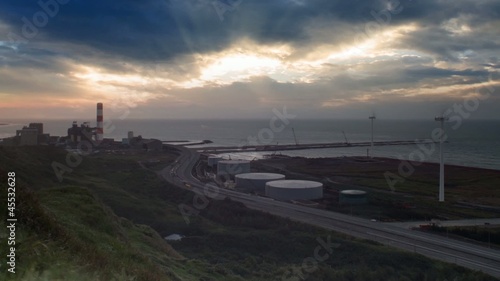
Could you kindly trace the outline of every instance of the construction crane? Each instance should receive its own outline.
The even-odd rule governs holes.
[[[343,135],[345,139],[345,144],[348,146],[350,146],[350,143],[349,143],[345,133],[342,129],[342,131]]]

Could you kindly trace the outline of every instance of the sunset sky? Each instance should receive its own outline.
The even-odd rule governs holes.
[[[34,0],[1,0],[0,5],[0,120],[11,118],[73,118],[94,116],[96,102],[104,102],[108,114],[118,114],[127,108],[131,118],[265,118],[272,114],[272,109],[285,107],[299,118],[366,118],[373,113],[384,118],[431,118],[469,100],[471,118],[500,118],[500,0],[406,0],[402,1],[318,0],[60,0],[41,0],[42,6]]]

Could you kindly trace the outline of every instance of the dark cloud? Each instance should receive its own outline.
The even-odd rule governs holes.
[[[471,70],[472,69],[462,70],[444,69],[432,67],[427,67],[425,68],[419,68],[409,69],[405,71],[407,76],[412,77],[416,81],[422,78],[428,78],[430,77],[440,79],[438,78],[453,76],[465,76],[484,77],[488,77],[489,72],[485,71]]]
[[[472,14],[471,23],[484,22],[498,17],[500,5],[494,1],[437,1],[411,0],[376,1],[356,0],[352,1],[330,0],[293,1],[289,0],[253,0],[227,1],[225,5],[235,5],[234,9],[217,11],[214,5],[217,1],[201,0],[125,0],[121,1],[105,0],[97,1],[69,0],[67,4],[59,5],[58,12],[48,17],[47,25],[37,28],[36,37],[29,38],[30,42],[38,42],[42,40],[51,40],[88,46],[113,55],[131,59],[148,60],[167,60],[178,55],[220,50],[238,38],[249,37],[263,43],[276,42],[287,42],[298,45],[312,43],[306,27],[318,21],[335,21],[363,28],[369,23],[377,23],[383,26],[408,21],[417,21],[423,25],[436,25],[447,19],[455,17],[463,13]],[[33,24],[35,14],[43,10],[37,1],[25,0],[8,0],[0,2],[0,19],[10,25],[13,32],[23,36],[23,16]],[[457,41],[455,46],[444,47],[440,39],[448,37],[441,32],[430,29],[428,33],[416,35],[407,41],[411,44],[425,42],[424,49],[447,56],[450,50],[462,50],[464,45]],[[488,48],[498,47],[497,42],[490,41]],[[45,3],[57,3],[56,0],[41,0]],[[388,3],[393,3],[392,10],[388,10]],[[338,29],[335,25],[325,28]],[[224,22],[218,17],[222,14]]]
[[[487,52],[486,57],[500,48],[500,39],[496,36],[497,30],[490,30],[487,25],[481,28],[470,26],[473,30],[460,35],[454,35],[449,31],[445,30],[442,26],[427,26],[409,34],[398,44],[398,47],[405,48],[411,48],[435,56],[437,60],[450,61],[458,61],[462,59],[465,52],[471,51],[480,52]]]
[[[384,8],[379,2],[357,0],[355,1],[325,0],[305,1],[303,5],[299,5],[292,1],[241,0],[240,5],[233,10],[218,12],[212,3],[217,1],[201,0],[184,1],[180,0],[148,0],[142,1],[126,0],[117,2],[110,0],[94,1],[70,0],[67,4],[59,5],[58,12],[48,19],[47,24],[42,27],[37,27],[34,15],[43,10],[36,1],[22,0],[9,0],[0,2],[0,19],[10,25],[13,32],[32,42],[38,42],[42,40],[53,40],[89,46],[108,53],[133,59],[154,60],[168,59],[174,56],[181,54],[220,50],[238,38],[249,37],[259,42],[284,42],[298,43],[311,39],[304,28],[308,23],[321,19],[331,19],[351,23],[362,23],[373,19],[372,13]],[[36,32],[29,28],[24,30],[29,32],[23,33],[23,28],[26,24],[24,18],[34,25]],[[57,3],[54,0],[41,0],[45,2]],[[224,22],[218,17],[223,12]],[[34,38],[25,38],[30,36],[36,34]]]
[[[42,9],[35,0],[1,0],[0,5],[0,80],[2,90],[10,94],[31,95],[77,96],[83,90],[74,85],[70,74],[79,64],[102,69],[106,73],[166,78],[179,82],[198,79],[202,66],[208,64],[195,55],[214,54],[246,38],[261,44],[283,43],[294,48],[292,54],[283,61],[287,63],[325,53],[311,54],[323,44],[336,50],[350,45],[364,35],[375,36],[368,30],[382,30],[410,24],[416,28],[407,32],[388,44],[387,49],[409,51],[404,55],[382,55],[376,58],[350,64],[324,64],[310,83],[292,82],[280,83],[264,75],[224,86],[216,85],[217,81],[203,88],[172,90],[159,83],[129,86],[131,91],[155,93],[153,101],[146,104],[161,115],[163,103],[168,103],[171,114],[192,111],[202,118],[208,113],[222,116],[235,115],[248,117],[266,112],[271,108],[287,105],[307,116],[331,114],[331,107],[324,104],[347,104],[352,111],[370,111],[367,107],[379,105],[384,108],[397,107],[402,115],[408,111],[418,115],[428,97],[396,97],[390,92],[456,85],[467,86],[482,82],[500,68],[497,55],[500,44],[498,29],[500,14],[500,2],[493,0],[476,1],[472,0],[375,0],[214,0],[103,0],[99,1],[69,0],[41,26],[27,29],[25,18],[31,23],[44,19],[40,17]],[[108,84],[122,90],[117,81]],[[471,90],[466,88],[458,94],[467,95]],[[348,110],[335,107],[337,111],[347,114]],[[28,44],[11,44],[11,39]],[[58,3],[53,0],[40,0],[44,3]],[[374,95],[372,100],[364,99],[366,95]],[[216,10],[231,6],[228,10]],[[438,103],[445,103],[444,97]],[[219,3],[218,9],[213,3]]]
[[[71,0],[67,4],[59,6],[59,11],[54,17],[50,18],[46,26],[38,28],[37,36],[30,40],[36,42],[47,40],[52,40],[89,46],[104,52],[119,56],[142,59],[164,59],[179,54],[196,51],[204,45],[201,39],[204,33],[210,31],[207,37],[212,38],[217,37],[217,29],[209,28],[219,20],[214,17],[200,29],[193,20],[194,13],[197,9],[179,1],[118,1],[87,1]],[[42,9],[34,1],[3,1],[0,5],[1,14],[0,18],[8,23],[13,27],[13,31],[22,36],[28,34],[23,32],[23,16],[33,22],[33,15]],[[203,22],[203,14],[199,13],[201,20]],[[200,34],[195,38],[193,34]]]

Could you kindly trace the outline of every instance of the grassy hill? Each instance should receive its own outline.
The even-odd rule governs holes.
[[[2,191],[6,179],[7,171],[15,171],[17,183],[16,193],[17,209],[16,217],[20,220],[16,232],[16,274],[7,276],[14,280],[185,280],[174,273],[184,266],[185,258],[171,247],[157,232],[147,225],[134,223],[126,218],[117,216],[113,210],[101,200],[118,200],[122,195],[140,206],[140,202],[134,196],[123,191],[105,179],[92,176],[94,166],[101,159],[87,159],[71,173],[66,174],[63,182],[58,181],[51,165],[53,161],[64,162],[67,152],[46,147],[0,148],[0,170],[2,182]],[[5,191],[2,195],[2,206],[6,205]],[[1,243],[2,253],[6,252],[6,243]],[[108,190],[108,196],[99,197]],[[113,172],[114,167],[104,172]],[[2,222],[6,214],[2,212]],[[124,200],[123,208],[128,201]]]
[[[187,224],[178,209],[180,203],[192,205],[193,197],[191,193],[164,183],[154,172],[174,160],[175,154],[165,152],[156,154],[144,152],[124,155],[100,154],[84,157],[82,163],[63,175],[64,180],[59,182],[51,165],[54,161],[66,163],[67,151],[47,147],[0,148],[0,170],[1,190],[6,190],[6,172],[16,171],[17,187],[16,191],[18,227],[16,231],[16,275],[8,274],[8,280],[226,280],[449,280],[497,280],[484,274],[396,250],[373,242],[365,241],[251,210],[231,200],[213,201]],[[305,271],[302,267],[307,258],[313,256],[319,238],[326,240],[329,235],[335,246],[328,259]],[[177,232],[187,237],[181,241],[169,244],[161,237]],[[153,158],[152,170],[145,169],[138,162],[148,163]],[[2,206],[6,205],[6,192],[0,194]],[[1,243],[0,248],[2,253],[6,252],[7,243]],[[5,221],[5,212],[0,220]]]

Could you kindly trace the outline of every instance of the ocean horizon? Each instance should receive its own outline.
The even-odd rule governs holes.
[[[368,119],[291,119],[288,124],[283,124],[278,120],[271,124],[269,119],[261,119],[234,119],[230,120],[220,119],[118,119],[105,122],[105,138],[113,138],[118,141],[127,137],[128,131],[133,131],[135,135],[167,141],[188,140],[209,140],[213,142],[207,146],[236,146],[253,142],[264,145],[271,144],[315,143],[342,142],[367,142],[371,140],[371,123]],[[450,123],[445,125],[447,140],[444,151],[446,164],[493,169],[500,170],[500,131],[494,128],[500,128],[500,120],[463,120],[460,125]],[[432,120],[396,120],[376,119],[374,123],[374,141],[431,139],[433,130],[439,127],[439,123]],[[13,119],[11,120],[0,120],[0,124],[8,124],[0,126],[0,139],[15,135],[16,131],[31,122],[44,122],[44,132],[58,136],[64,136],[74,120],[66,119]],[[323,157],[366,156],[368,147],[345,147],[339,148],[299,150],[277,152],[286,155],[312,158]],[[371,154],[376,157],[384,157],[409,160],[410,156],[421,149],[415,145],[405,145],[403,146],[376,146]],[[244,159],[259,159],[272,152],[224,153],[225,157]],[[436,145],[431,153],[424,153],[424,162],[439,162],[439,145]],[[85,121],[90,121],[91,126],[95,126],[95,120],[78,120],[80,124]]]

